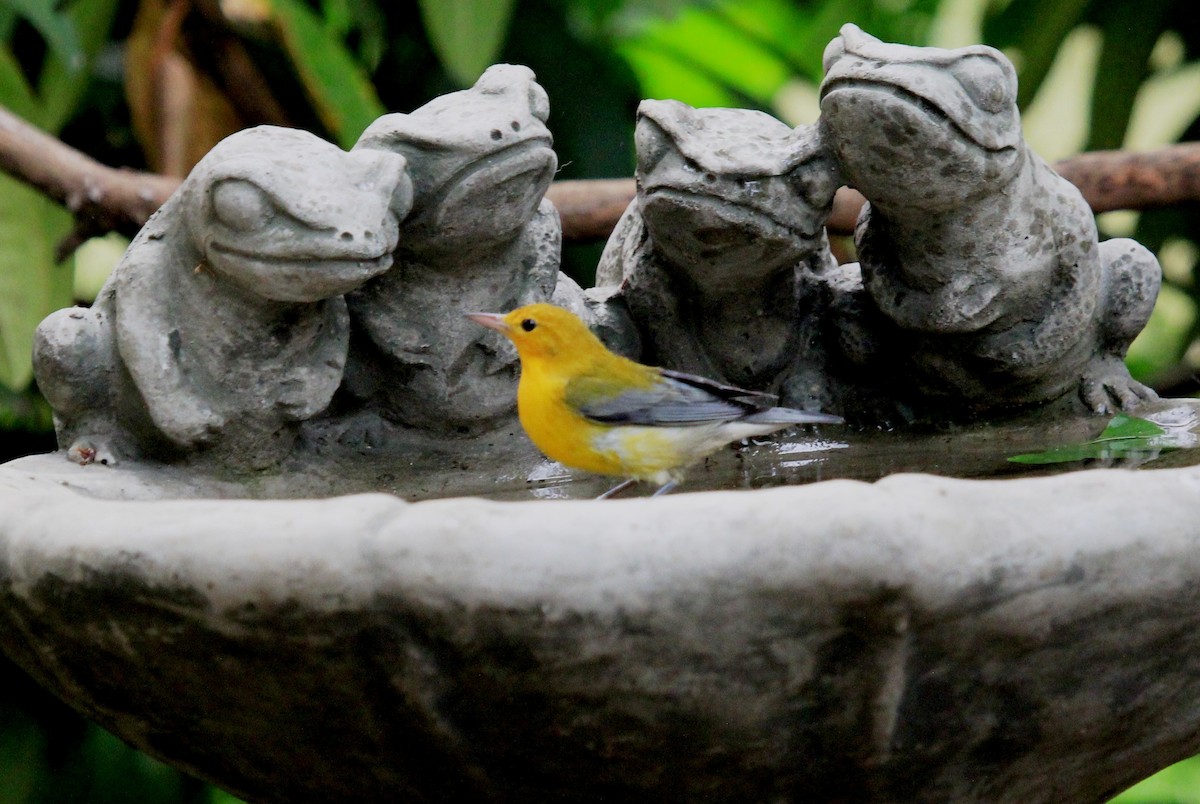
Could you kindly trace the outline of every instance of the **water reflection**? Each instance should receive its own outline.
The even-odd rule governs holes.
[[[1126,441],[1076,459],[1025,465],[1012,462],[1013,456],[1094,442],[1104,433],[1110,418],[1094,417],[1038,421],[1034,417],[926,432],[860,430],[838,427],[802,428],[774,437],[745,442],[718,452],[690,470],[677,493],[706,490],[750,489],[807,483],[836,478],[872,481],[896,472],[915,472],[967,478],[1000,478],[1043,475],[1097,468],[1148,468],[1200,464],[1200,402],[1193,400],[1166,400],[1137,411],[1138,417],[1157,424],[1162,433],[1137,441]],[[617,481],[575,471],[554,462],[542,461],[529,470],[524,489],[497,490],[486,495],[498,499],[585,499],[597,496]],[[644,497],[654,492],[653,484],[639,484],[621,497]]]

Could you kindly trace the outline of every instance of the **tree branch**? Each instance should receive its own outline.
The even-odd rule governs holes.
[[[71,211],[75,217],[75,230],[59,248],[61,258],[69,255],[77,245],[89,237],[115,230],[134,233],[167,198],[180,182],[176,179],[149,173],[143,173],[107,167],[29,124],[0,106],[0,169],[28,183]]]
[[[36,128],[0,106],[0,169],[26,182],[67,207],[76,217],[76,230],[63,246],[68,254],[82,240],[111,230],[134,233],[177,187],[180,180],[156,174],[107,167]],[[1096,213],[1117,209],[1146,209],[1200,200],[1200,142],[1188,142],[1144,153],[1101,151],[1082,154],[1055,163],[1058,172],[1077,186]],[[576,242],[598,241],[607,237],[637,190],[633,179],[555,181],[547,194],[561,213],[564,240]],[[828,225],[831,234],[850,234],[863,201],[862,196],[850,188],[839,189]]]
[[[1147,209],[1200,200],[1200,142],[1186,142],[1148,152],[1098,151],[1083,153],[1057,162],[1054,166],[1057,172],[1080,188],[1091,207],[1097,213],[1121,209]]]

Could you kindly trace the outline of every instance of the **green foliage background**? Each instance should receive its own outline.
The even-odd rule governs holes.
[[[793,125],[814,120],[822,50],[844,22],[854,22],[884,40],[952,47],[982,41],[1005,49],[1018,65],[1028,138],[1049,159],[1083,149],[1155,146],[1200,135],[1200,6],[1186,0],[790,0],[397,0],[246,0],[256,22],[236,29],[279,101],[297,121],[336,142],[349,146],[370,121],[387,110],[409,110],[442,93],[469,85],[490,62],[506,61],[531,65],[550,96],[561,178],[624,177],[633,173],[632,126],[637,102],[644,97],[674,97],[699,106],[760,107]],[[120,67],[141,0],[0,0],[0,104],[108,164],[146,168],[148,147],[136,138]],[[33,327],[50,311],[93,296],[121,249],[110,240],[88,244],[61,263],[54,252],[72,227],[69,213],[0,173],[0,460],[53,447],[49,412],[32,385],[29,357]],[[0,660],[0,802],[229,802],[233,798],[137,753],[49,696],[14,667]],[[1131,351],[1130,366],[1143,380],[1190,372],[1199,364],[1196,267],[1199,217],[1191,207],[1100,217],[1103,232],[1133,235],[1159,253],[1168,282],[1152,323]],[[1120,802],[1200,802],[1200,764],[1188,760],[1125,793]],[[568,248],[566,269],[586,283],[600,250],[595,245]],[[198,53],[195,62],[211,67],[213,53]]]

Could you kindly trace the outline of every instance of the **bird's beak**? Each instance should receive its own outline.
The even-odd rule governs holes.
[[[506,334],[509,330],[509,326],[505,321],[503,315],[494,313],[467,313],[465,317],[485,327]]]

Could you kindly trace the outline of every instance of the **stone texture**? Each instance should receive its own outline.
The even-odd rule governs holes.
[[[868,198],[854,235],[861,263],[841,267],[840,296],[831,306],[844,358],[863,367],[862,381],[878,383],[910,406],[916,419],[976,418],[1069,395],[1083,409],[1099,412],[1135,408],[1154,393],[1131,378],[1122,361],[1129,344],[1149,318],[1162,275],[1154,255],[1133,240],[1117,239],[1099,243],[1092,213],[1078,191],[1028,148],[1021,136],[1014,67],[999,51],[983,46],[946,50],[884,43],[847,24],[824,52],[826,75],[821,88],[821,131],[846,180]]]
[[[527,67],[498,64],[488,69],[472,88],[441,96],[411,113],[384,115],[365,130],[353,151],[403,154],[409,165],[416,193],[412,213],[402,224],[393,269],[348,297],[355,332],[345,394],[348,409],[364,407],[396,422],[442,433],[477,432],[514,415],[518,360],[509,342],[462,317],[467,312],[505,312],[523,304],[551,300],[566,306],[583,304],[580,287],[560,272],[561,226],[554,206],[543,198],[558,165],[547,123],[549,100]]]
[[[900,473],[871,484],[844,480],[768,490],[687,494],[648,500],[502,502],[463,498],[410,503],[382,493],[317,500],[154,500],[166,485],[200,496],[248,484],[173,469],[79,466],[46,455],[0,466],[0,646],[39,681],[134,745],[255,801],[979,801],[1016,802],[1099,801],[1200,746],[1200,546],[1200,469],[1100,470],[1043,478],[977,482]],[[1174,406],[1159,414],[1186,433],[1196,430],[1196,405]],[[912,461],[931,466],[952,442],[930,440]],[[866,449],[881,474],[898,465]]]
[[[39,387],[54,408],[60,446],[79,462],[109,463],[128,458],[175,460],[189,454],[233,468],[256,469],[276,462],[291,450],[301,422],[324,410],[341,382],[350,329],[343,294],[390,267],[399,219],[407,215],[413,193],[401,155],[376,152],[347,153],[306,132],[264,126],[236,133],[217,145],[138,234],[91,307],[62,310],[48,317],[38,328],[33,359]]]
[[[792,128],[762,112],[738,109],[697,109],[676,101],[645,101],[639,106],[636,130],[638,192],[613,232],[597,269],[597,286],[621,286],[611,303],[624,303],[639,331],[645,361],[755,389],[785,390],[783,403],[813,409],[829,403],[822,372],[824,351],[814,328],[824,316],[816,275],[834,267],[824,229],[838,182],[836,168],[818,140],[815,126]]]

